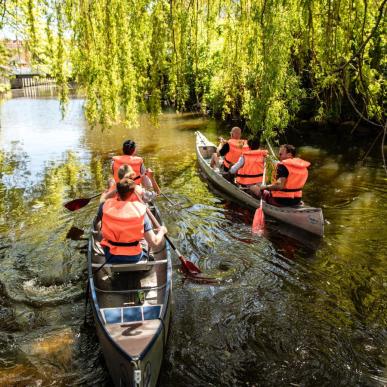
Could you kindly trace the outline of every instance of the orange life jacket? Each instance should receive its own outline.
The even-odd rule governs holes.
[[[142,202],[122,201],[115,198],[107,200],[103,205],[102,228],[102,238],[101,245],[110,247],[110,253],[114,255],[137,255],[141,253],[142,249],[139,242],[144,236],[144,216],[146,212],[146,207]]]
[[[307,180],[308,176],[308,172],[307,168],[311,165],[308,161],[303,160],[299,158],[290,158],[283,161],[277,164],[286,166],[289,172],[289,176],[287,177],[285,185],[283,189],[279,191],[271,191],[271,195],[276,198],[302,198],[302,190]]]
[[[230,139],[228,140],[229,148],[229,152],[224,156],[224,160],[223,165],[224,163],[225,167],[230,168],[231,164],[235,164],[239,159],[242,154],[243,151],[245,151],[249,150],[249,148],[246,140],[242,139],[236,140],[238,139]]]
[[[267,150],[261,150],[257,150],[243,151],[242,156],[243,154],[244,160],[244,164],[237,172],[236,176],[236,180],[238,184],[247,185],[261,183],[263,174],[264,164],[264,158],[267,156],[268,152]]]
[[[141,184],[141,165],[143,164],[143,160],[142,158],[137,156],[121,155],[122,156],[114,156],[113,159],[113,171],[114,179],[117,183],[119,180],[118,174],[118,170],[122,165],[126,164],[132,167],[136,175],[137,176],[133,179],[136,183],[137,184]]]

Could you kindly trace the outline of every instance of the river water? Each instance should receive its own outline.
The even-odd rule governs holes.
[[[387,178],[377,151],[360,164],[359,157],[367,150],[366,146],[337,146],[338,140],[329,136],[294,138],[304,158],[312,162],[309,181],[305,190],[305,201],[314,206],[322,207],[326,219],[325,236],[322,240],[303,235],[298,231],[268,219],[264,237],[251,235],[251,213],[225,199],[202,179],[196,159],[194,131],[200,130],[212,140],[229,130],[218,123],[192,114],[164,113],[156,126],[146,117],[141,118],[138,127],[131,130],[120,127],[103,131],[88,127],[82,112],[83,99],[72,98],[63,119],[53,90],[42,87],[17,92],[1,103],[0,157],[0,386],[94,385],[107,386],[111,384],[94,330],[90,310],[84,326],[87,234],[97,207],[97,200],[74,214],[63,208],[63,203],[76,197],[89,197],[103,189],[108,176],[111,156],[118,153],[125,138],[134,139],[148,167],[152,167],[165,194],[180,206],[174,206],[161,197],[158,204],[172,239],[189,259],[200,265],[205,273],[223,278],[219,286],[201,285],[184,281],[178,270],[178,260],[174,257],[174,303],[170,337],[159,386],[298,386],[323,385],[386,386],[387,290]],[[72,226],[85,231],[83,236],[69,238],[68,233]]]

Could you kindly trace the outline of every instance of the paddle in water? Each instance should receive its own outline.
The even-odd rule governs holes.
[[[102,194],[97,194],[89,198],[83,198],[75,199],[65,204],[64,203],[64,207],[71,211],[75,211],[80,209],[84,207],[93,199],[101,195]]]
[[[84,234],[84,231],[74,226],[73,225],[67,233],[66,236],[67,239],[75,240],[79,241],[80,240],[87,240],[87,238],[81,236],[85,235]]]
[[[252,232],[260,235],[260,237],[263,233],[265,225],[264,215],[263,208],[263,193],[261,190],[261,195],[260,204],[256,211],[255,212],[252,227]],[[266,166],[266,161],[264,164],[264,169],[263,173],[262,184],[266,183],[265,182]]]
[[[186,259],[175,246],[168,236],[164,235],[165,238],[168,242],[177,255],[182,265],[182,271],[190,276],[196,276],[196,275],[201,273],[201,269],[192,262]],[[148,207],[147,209],[147,214],[151,220],[155,227],[160,227],[160,224],[152,213]]]
[[[262,235],[265,226],[264,215],[262,207],[262,200],[261,198],[260,206],[255,212],[252,227],[252,232],[258,234]]]

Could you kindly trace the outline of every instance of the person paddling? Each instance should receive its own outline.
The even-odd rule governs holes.
[[[135,196],[136,183],[132,180],[127,178],[122,178],[117,184],[117,196],[109,199],[105,202],[101,204],[95,221],[96,227],[101,226],[102,238],[101,245],[104,251],[106,260],[110,263],[134,263],[140,261],[146,254],[142,246],[144,240],[153,248],[157,250],[161,248],[164,242],[164,236],[167,232],[166,227],[162,226],[159,228],[157,234],[152,230],[152,225],[146,213],[146,205],[137,200],[130,200],[130,198]]]
[[[250,187],[254,185],[262,183],[263,172],[264,168],[264,160],[269,151],[260,149],[260,142],[258,138],[253,138],[248,140],[249,150],[245,148],[244,149],[239,159],[230,169],[230,174],[236,174],[236,180],[237,184],[243,187]]]
[[[251,187],[251,190],[258,195],[262,193],[265,201],[269,204],[280,206],[296,206],[301,204],[302,194],[302,190],[308,178],[308,168],[310,164],[309,162],[296,157],[296,148],[292,145],[288,144],[280,145],[279,152],[279,161],[276,168],[276,181],[271,184]]]
[[[146,171],[143,160],[141,157],[135,155],[136,151],[136,143],[131,140],[126,140],[123,144],[122,150],[124,154],[119,156],[114,156],[112,162],[112,171],[115,182],[119,181],[118,171],[120,167],[125,164],[131,166],[136,175],[133,178],[136,184],[145,186],[150,188],[150,183],[145,175]]]
[[[141,185],[136,185],[136,192],[141,198],[145,203],[148,203],[156,199],[156,198],[161,192],[160,188],[157,183],[154,177],[154,173],[152,169],[148,168],[146,171],[146,176],[148,177],[154,191],[151,191],[140,186]],[[116,184],[113,179],[109,178],[108,183],[108,188],[102,194],[100,199],[100,203],[102,203],[108,199],[117,196]],[[120,180],[125,177],[131,179],[133,179],[136,175],[132,168],[126,164],[122,164],[118,170],[118,176]]]
[[[222,156],[224,157],[222,167],[224,172],[228,172],[230,167],[237,162],[243,151],[248,149],[247,145],[247,141],[241,138],[241,128],[237,127],[233,127],[230,132],[231,138],[227,141],[222,138],[220,139],[220,143],[217,148],[217,151],[212,156],[210,164],[211,168],[219,167],[219,157]]]

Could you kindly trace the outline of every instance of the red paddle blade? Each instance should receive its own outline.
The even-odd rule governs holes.
[[[264,215],[262,207],[261,207],[257,209],[254,216],[252,227],[252,232],[254,233],[261,234],[263,231],[265,226]]]
[[[79,198],[81,199],[76,199],[69,202],[64,205],[64,207],[71,211],[75,211],[80,209],[87,205],[90,201],[92,199],[88,198]]]
[[[88,239],[81,236],[85,235],[84,234],[84,231],[76,227],[72,226],[66,235],[66,238],[73,240],[77,240]]]
[[[193,275],[201,273],[201,271],[199,267],[197,266],[192,262],[188,260],[184,257],[181,255],[180,254],[179,258],[182,264],[182,270],[186,273]]]

